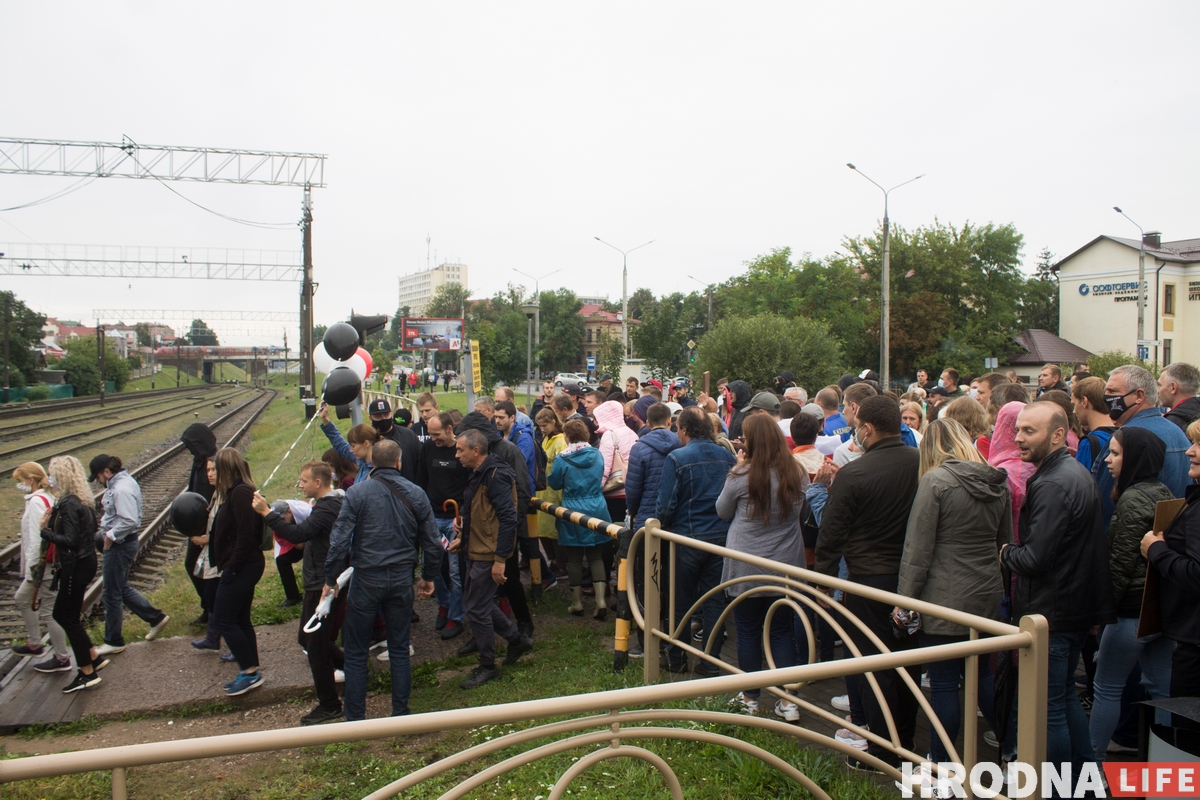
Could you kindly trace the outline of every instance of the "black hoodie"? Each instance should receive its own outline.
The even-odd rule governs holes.
[[[192,423],[183,433],[179,439],[193,456],[193,463],[186,491],[201,494],[206,500],[211,501],[215,488],[209,483],[207,473],[207,460],[215,456],[217,449],[216,439],[210,428],[202,423]]]
[[[465,416],[455,429],[456,436],[467,430],[478,430],[486,437],[489,444],[489,452],[505,463],[516,477],[517,487],[517,517],[528,514],[530,501],[528,468],[523,454],[518,446],[502,437],[495,425],[480,412],[472,411]],[[528,537],[527,526],[518,523],[518,535],[523,538]]]
[[[742,409],[752,400],[752,393],[749,384],[740,380],[736,380],[729,383],[726,388],[732,394],[733,402],[732,414],[730,419],[728,437],[731,441],[742,437],[742,422],[745,415]]]

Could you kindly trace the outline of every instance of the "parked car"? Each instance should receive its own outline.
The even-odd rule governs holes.
[[[578,385],[583,385],[588,383],[588,376],[578,373],[558,373],[554,379],[554,385],[558,388],[562,388],[564,384],[571,383]]]

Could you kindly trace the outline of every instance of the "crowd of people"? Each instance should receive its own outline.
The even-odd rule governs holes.
[[[393,714],[408,713],[415,600],[436,596],[436,628],[447,641],[470,631],[458,654],[477,654],[478,664],[461,685],[470,690],[501,677],[496,638],[504,640],[503,665],[513,665],[536,644],[522,573],[528,567],[532,598],[565,581],[571,614],[603,620],[614,605],[615,542],[606,534],[529,510],[533,497],[637,530],[653,517],[672,533],[978,616],[1010,620],[1037,613],[1049,620],[1048,760],[1097,761],[1124,742],[1136,698],[1200,695],[1200,372],[1179,362],[1154,375],[1132,364],[1098,377],[1046,365],[1032,388],[1001,372],[966,378],[947,368],[934,383],[925,370],[903,394],[882,387],[869,369],[809,394],[788,371],[762,389],[724,378],[694,398],[687,380],[614,383],[606,374],[596,386],[546,383],[527,410],[505,386],[464,413],[442,411],[434,394],[416,396],[416,418],[380,398],[368,404],[368,421],[342,434],[323,405],[318,413],[331,448],[299,469],[300,500],[266,501],[240,452],[218,448],[209,430],[194,424],[182,438],[195,458],[189,488],[209,500],[207,532],[190,540],[186,561],[208,633],[192,645],[239,665],[225,693],[239,695],[263,684],[250,608],[272,540],[288,604],[302,603],[302,625],[324,602],[333,604],[315,632],[299,631],[319,703],[301,722],[364,719],[369,656],[390,663]],[[47,656],[39,671],[78,671],[67,692],[95,685],[108,657],[121,652],[123,606],[146,621],[153,639],[169,619],[127,583],[141,516],[141,493],[118,459],[97,455],[89,477],[105,488],[103,514],[96,520],[84,467],[72,457],[21,466],[13,476],[28,496],[23,525],[21,607],[30,636],[17,652]],[[764,625],[778,667],[838,657],[839,637],[821,614],[771,611],[780,593],[743,562],[684,546],[664,586],[682,611],[709,592],[690,633],[695,647],[719,656],[726,631],[716,621],[733,598],[737,665],[744,671],[762,670]],[[865,679],[852,676],[831,703],[858,727],[885,732],[889,713],[905,748],[913,748],[919,704],[897,671],[875,673],[879,697]],[[966,641],[968,628],[850,592],[830,597],[894,650]],[[980,658],[978,697],[992,743],[1010,758],[1015,751],[1015,698],[997,691],[989,658]],[[952,739],[960,727],[961,659],[909,670],[930,689],[932,709]],[[104,553],[105,642],[93,648],[80,621],[82,590],[97,572],[97,551]],[[711,676],[720,668],[676,645],[664,652],[668,670]],[[47,653],[31,605],[37,593],[55,605]],[[897,756],[847,728],[836,737],[893,765]],[[1138,630],[1144,595],[1153,590],[1162,621],[1155,631]],[[1158,503],[1182,497],[1188,503],[1169,525],[1154,529]],[[872,637],[847,624],[847,635],[858,653],[876,653]],[[756,713],[761,694],[748,689],[737,696],[742,709]],[[779,699],[771,712],[798,721],[798,706]],[[933,736],[931,756],[945,761],[945,746]],[[647,642],[637,635],[628,654],[639,658]],[[302,594],[290,570],[302,561]],[[1087,672],[1086,688],[1075,686],[1081,661]],[[349,566],[355,571],[346,587],[337,580]]]

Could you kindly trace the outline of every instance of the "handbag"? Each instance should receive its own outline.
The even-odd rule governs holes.
[[[614,443],[614,448],[612,466],[608,479],[602,487],[602,493],[607,494],[618,491],[623,490],[625,485],[625,474],[627,466],[614,433],[613,435]]]

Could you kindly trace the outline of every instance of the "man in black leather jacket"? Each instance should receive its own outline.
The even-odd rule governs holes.
[[[1077,775],[1082,763],[1096,759],[1090,741],[1087,717],[1074,690],[1074,674],[1085,638],[1093,626],[1115,620],[1106,538],[1098,489],[1089,472],[1066,449],[1068,422],[1063,410],[1053,403],[1031,403],[1018,414],[1016,442],[1023,460],[1038,467],[1028,481],[1026,498],[1019,514],[1019,544],[1006,544],[999,553],[1002,564],[1016,574],[1015,617],[1037,613],[1046,616],[1050,629],[1047,711],[1047,760],[1054,763],[1071,762]]]

